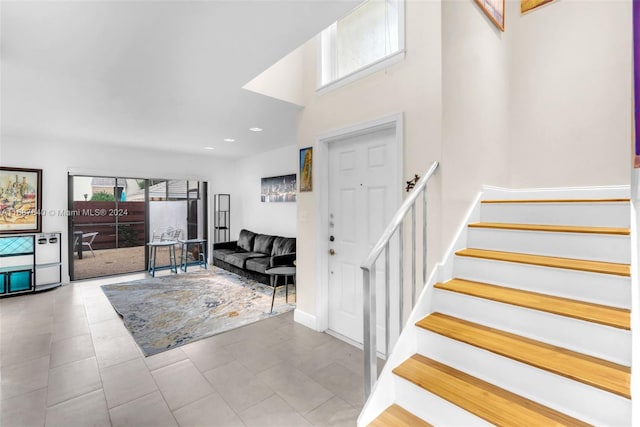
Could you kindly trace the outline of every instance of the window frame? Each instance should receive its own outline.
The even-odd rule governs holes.
[[[337,75],[337,60],[336,35],[337,21],[320,33],[317,37],[317,72],[316,93],[320,94],[328,92],[354,82],[401,61],[405,58],[406,51],[405,38],[405,0],[384,0],[387,1],[396,1],[398,10],[398,49],[391,53],[338,78],[336,78],[323,85],[323,76],[328,72],[333,76]]]

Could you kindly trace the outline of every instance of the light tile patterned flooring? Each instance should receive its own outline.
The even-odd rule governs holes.
[[[62,426],[154,426],[245,426],[249,427],[354,426],[363,401],[362,351],[326,334],[319,333],[295,323],[291,313],[276,317],[149,357],[143,355],[100,289],[99,285],[143,278],[143,274],[69,284],[48,292],[0,299],[0,427]]]

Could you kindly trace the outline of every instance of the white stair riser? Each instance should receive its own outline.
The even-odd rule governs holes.
[[[469,227],[467,247],[473,248],[570,258],[630,264],[630,236],[577,233],[543,232],[532,231],[492,229]]]
[[[556,268],[543,267],[526,264],[489,260],[462,256],[456,256],[454,262],[455,277],[463,279],[536,292],[616,307],[630,309],[631,295],[630,277],[594,273]]]
[[[605,186],[546,188],[537,188],[515,189],[483,185],[483,200],[563,200],[580,199],[584,200],[603,199],[629,199],[631,190],[630,185]]]
[[[592,424],[618,426],[628,425],[631,418],[631,401],[622,397],[513,360],[442,336],[422,329],[418,338],[418,349],[419,353],[505,389],[571,416]]]
[[[482,222],[498,222],[532,224],[561,225],[588,226],[617,227],[630,227],[629,203],[512,203],[483,203],[481,209],[480,217]]]
[[[493,425],[454,405],[443,399],[402,378],[395,376],[395,382],[394,386],[396,393],[396,398],[395,403],[417,416],[433,425],[439,426],[458,427],[489,427]]]
[[[630,331],[534,310],[474,297],[453,292],[435,289],[433,300],[434,311],[515,334],[596,357],[608,360],[612,362],[629,366],[631,362],[631,344]]]

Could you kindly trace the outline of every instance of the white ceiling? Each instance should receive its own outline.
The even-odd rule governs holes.
[[[295,143],[296,106],[241,89],[246,83],[358,4],[362,0],[198,0],[149,1],[145,0],[2,1],[0,5],[0,63],[1,138],[33,138],[54,143],[58,141],[122,145],[221,156],[241,156]],[[255,125],[265,130],[258,133],[247,130]],[[236,143],[223,142],[223,138],[236,138]],[[204,150],[203,146],[213,146],[216,150]]]

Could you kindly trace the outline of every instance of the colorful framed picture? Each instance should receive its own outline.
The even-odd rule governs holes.
[[[313,149],[314,148],[310,147],[300,149],[299,160],[300,192],[308,192],[312,191],[312,175],[313,169],[312,165],[313,159]]]
[[[484,12],[490,19],[500,30],[504,32],[505,24],[505,0],[475,0],[476,3],[481,7]]]
[[[521,13],[525,13],[534,9],[542,5],[552,2],[554,0],[521,0]]]
[[[0,167],[0,234],[31,233],[41,233],[41,205],[42,169],[13,168],[9,167]]]
[[[263,178],[261,180],[261,202],[296,202],[296,189],[297,185],[296,180],[296,174],[295,174]]]

